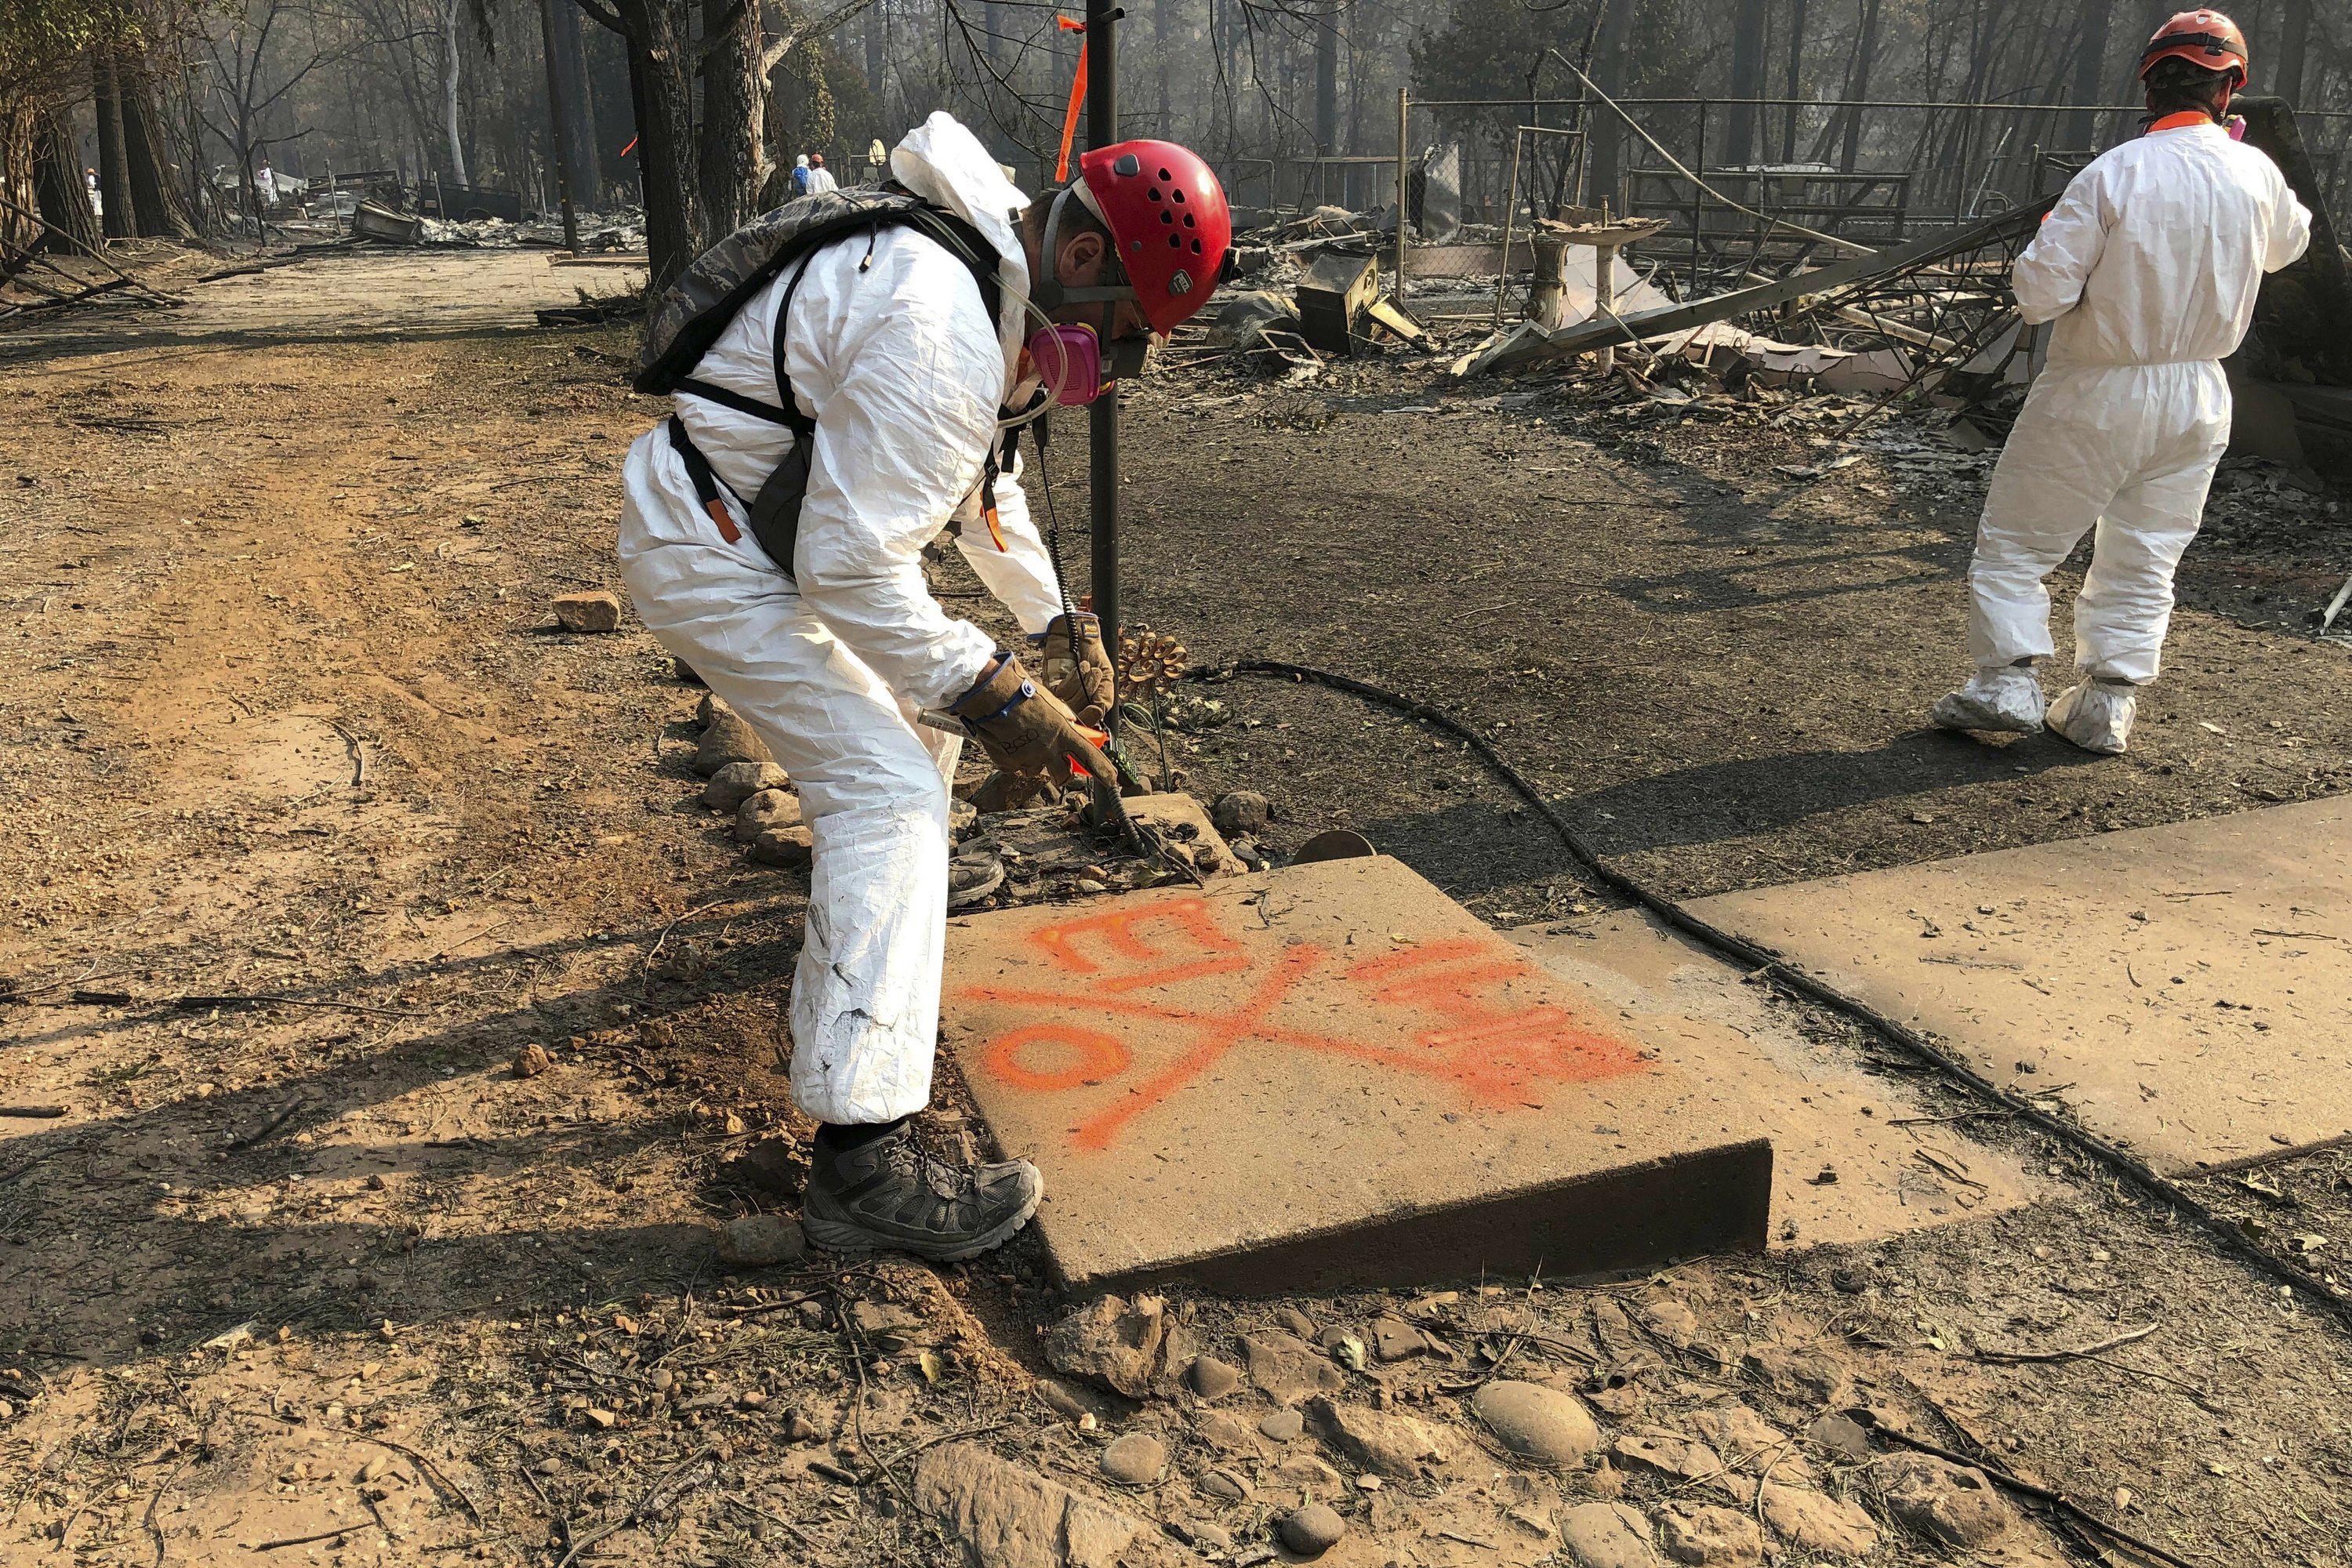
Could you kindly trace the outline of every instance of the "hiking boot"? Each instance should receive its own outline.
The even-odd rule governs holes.
[[[820,1134],[803,1204],[802,1226],[811,1244],[835,1252],[897,1251],[940,1263],[961,1260],[992,1250],[1016,1234],[1034,1214],[1042,1197],[1043,1177],[1026,1160],[966,1166],[941,1160],[922,1150],[910,1130],[903,1125],[847,1150],[828,1147]]]
[[[952,911],[971,907],[996,891],[1005,880],[1006,873],[1003,861],[995,853],[983,849],[960,852],[950,861],[948,907]]]

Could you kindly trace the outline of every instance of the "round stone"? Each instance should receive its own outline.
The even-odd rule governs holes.
[[[1233,1392],[1241,1380],[1238,1370],[1215,1357],[1203,1355],[1195,1359],[1191,1367],[1191,1380],[1195,1393],[1204,1400],[1216,1400]]]
[[[1530,1463],[1556,1469],[1580,1464],[1599,1447],[1601,1436],[1592,1416],[1575,1395],[1538,1384],[1509,1380],[1490,1382],[1479,1389],[1471,1405],[1475,1415],[1513,1455]]]
[[[1146,1433],[1129,1433],[1116,1439],[1104,1448],[1098,1460],[1101,1472],[1111,1480],[1126,1486],[1141,1487],[1158,1481],[1168,1458],[1166,1447],[1157,1437]]]
[[[1318,1503],[1301,1507],[1284,1515],[1276,1524],[1276,1536],[1286,1549],[1301,1556],[1318,1556],[1337,1543],[1346,1534],[1346,1521],[1329,1506]]]

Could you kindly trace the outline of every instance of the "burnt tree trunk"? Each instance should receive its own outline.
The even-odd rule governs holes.
[[[581,21],[569,6],[557,6],[551,16],[553,66],[564,101],[565,111],[557,133],[562,137],[569,163],[572,195],[576,206],[595,210],[602,203],[602,175],[593,97],[593,87]]]
[[[633,8],[644,21],[643,37],[630,38],[631,70],[640,110],[636,153],[645,204],[651,282],[656,288],[667,286],[699,254],[702,243],[688,39],[683,9],[667,0],[644,0]]]
[[[173,178],[167,142],[154,87],[142,61],[127,53],[116,57],[117,100],[124,135],[124,154],[141,235],[182,240],[194,238],[196,228]]]
[[[2071,99],[2077,104],[2095,104],[2105,99],[2100,86],[2110,67],[2108,53],[2110,10],[2105,0],[2095,0],[2086,10],[2074,68]],[[2098,113],[2087,109],[2069,114],[2063,134],[2071,149],[2096,151]]]
[[[761,180],[763,79],[761,68],[761,47],[757,4],[736,5],[733,0],[703,0],[703,109],[698,155],[701,203],[708,236],[713,239],[730,233],[757,214]]]
[[[97,134],[102,234],[109,238],[131,237],[140,233],[135,199],[131,192],[122,117],[116,83],[113,56],[108,49],[92,49],[90,62]]]
[[[76,155],[74,132],[62,113],[54,109],[42,113],[36,122],[33,143],[33,183],[37,206],[42,220],[85,247],[97,247],[101,238],[100,228],[91,209],[82,168]],[[74,252],[74,244],[57,234],[44,234],[38,247],[64,253]]]
[[[1807,0],[1791,0],[1787,42],[1786,70],[1783,96],[1790,101],[1785,111],[1780,154],[1782,163],[1791,163],[1795,161],[1800,111],[1796,106],[1802,95],[1802,55],[1806,37]]]
[[[1882,0],[1865,0],[1845,96],[1853,101],[1868,99],[1872,74],[1878,45]],[[1843,136],[1839,167],[1843,173],[1853,174],[1858,160],[1864,111],[1851,107],[1844,111]]]
[[[1769,0],[1738,0],[1732,25],[1729,96],[1735,100],[1728,108],[1724,163],[1728,166],[1740,166],[1755,161],[1759,110],[1751,103],[1738,100],[1763,98],[1766,74],[1765,37]]]

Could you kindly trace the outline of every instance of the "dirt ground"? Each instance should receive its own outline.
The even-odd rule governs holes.
[[[1496,1282],[1429,1296],[1170,1302],[1187,1340],[1238,1366],[1286,1331],[1356,1333],[1399,1317],[1429,1337],[1400,1359],[1313,1355],[1341,1405],[1422,1422],[1427,1448],[1400,1469],[1337,1436],[1258,1431],[1297,1393],[1255,1378],[1214,1402],[1185,1386],[1132,1401],[1051,1382],[1039,1331],[1066,1311],[1032,1247],[939,1272],[888,1260],[730,1269],[713,1254],[713,1222],[791,1201],[780,1021],[805,884],[742,858],[689,770],[697,696],[632,619],[608,637],[554,631],[552,596],[616,584],[610,554],[621,455],[659,411],[626,391],[626,331],[533,331],[529,310],[604,287],[523,252],[330,258],[193,289],[184,311],[97,315],[0,337],[1,912],[0,1562],[122,1563],[941,1563],[973,1560],[919,1501],[976,1444],[1140,1521],[1149,1548],[1244,1563],[1293,1559],[1269,1528],[1303,1498],[1337,1506],[1349,1532],[1322,1561],[1354,1565],[1561,1562],[1570,1505],[1622,1499],[1696,1562],[1703,1529],[1753,1531],[1780,1562],[2145,1562],[2013,1502],[1964,1531],[1939,1526],[1887,1450],[1859,1458],[1811,1424],[1848,1405],[2033,1479],[2195,1563],[2352,1562],[2352,1343],[2344,1329],[2037,1136],[1990,1118],[1953,1125],[2047,1170],[2056,1199],[1874,1246],[1706,1261],[1607,1287]],[[1983,468],[1896,425],[1833,471],[1803,406],[1763,404],[1721,424],[1580,410],[1538,384],[1441,395],[1427,371],[1395,360],[1281,390],[1213,367],[1152,384],[1128,421],[1127,606],[1211,662],[1258,656],[1332,668],[1440,703],[1488,734],[1625,868],[1682,896],[2306,798],[2352,780],[2347,654],[2303,625],[2352,565],[2336,496],[2263,497],[2190,552],[2167,665],[2128,758],[2095,762],[2043,738],[1988,746],[1928,731],[1924,707],[1964,672],[1960,580]],[[1180,739],[1184,788],[1267,792],[1278,851],[1328,826],[1354,826],[1499,924],[1603,903],[1536,822],[1454,745],[1332,693],[1240,680],[1206,689],[1225,716]],[[1497,1372],[1585,1394],[1610,1458],[1559,1475],[1501,1462],[1465,1406]],[[2337,1153],[2242,1179],[2231,1200],[2302,1257],[2351,1208]],[[1084,560],[1082,430],[1053,450],[1066,559]],[[1170,1450],[1159,1479],[1122,1489],[1097,1465],[1108,1439],[1139,1431]],[[1811,1536],[1778,1523],[1784,1483],[1859,1511]],[[1822,1021],[1804,1021],[1948,1115],[1971,1109]],[[1068,1541],[988,1562],[1093,1563]],[[536,1043],[553,1066],[524,1079],[508,1064]]]

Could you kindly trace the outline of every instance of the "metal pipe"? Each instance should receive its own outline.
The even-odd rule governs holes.
[[[1408,88],[1398,89],[1397,122],[1394,258],[1395,282],[1394,296],[1401,307],[1404,302],[1408,243],[1410,96]]]
[[[1118,519],[1119,470],[1118,393],[1115,389],[1088,406],[1091,581],[1094,613],[1099,617],[1105,644],[1116,659],[1119,643],[1119,572]],[[1101,148],[1118,142],[1115,21],[1122,13],[1110,0],[1087,0],[1085,37],[1088,66],[1087,134],[1089,148]],[[1117,725],[1116,710],[1107,722]]]

